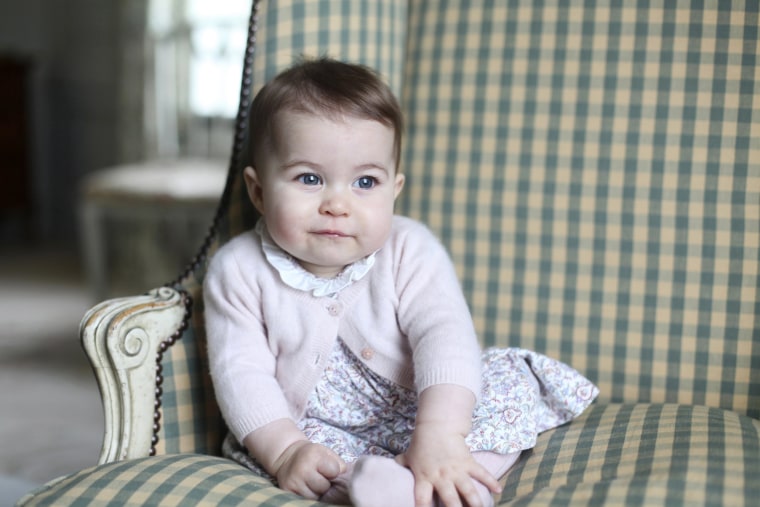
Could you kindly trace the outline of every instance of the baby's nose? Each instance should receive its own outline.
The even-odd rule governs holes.
[[[320,212],[325,214],[334,215],[344,215],[348,213],[349,209],[348,197],[346,196],[344,191],[334,189],[326,191],[320,206]]]

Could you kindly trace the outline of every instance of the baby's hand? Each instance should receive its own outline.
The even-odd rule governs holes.
[[[433,496],[435,492],[446,507],[461,507],[464,503],[471,507],[482,507],[482,502],[473,483],[473,479],[478,481],[497,494],[501,489],[499,483],[488,471],[475,461],[461,434],[447,429],[445,425],[430,423],[416,425],[411,444],[407,452],[397,457],[396,461],[412,470],[415,478],[415,504],[419,507],[432,505]]]
[[[335,453],[327,447],[304,440],[300,440],[289,446],[274,463],[274,473],[281,488],[295,493],[309,499],[317,499],[328,490],[333,479],[346,470],[346,463]]]

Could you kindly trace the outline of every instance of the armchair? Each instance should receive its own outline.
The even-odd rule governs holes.
[[[386,76],[401,100],[408,124],[402,160],[408,183],[396,210],[427,223],[445,242],[456,263],[483,345],[519,346],[542,352],[572,365],[600,387],[599,400],[578,420],[543,434],[506,477],[499,505],[754,505],[760,496],[760,107],[758,6],[752,2],[597,2],[344,0],[257,2],[253,2],[241,98],[227,184],[207,239],[193,263],[174,282],[141,296],[103,302],[85,315],[80,333],[102,389],[107,428],[99,465],[53,482],[22,499],[19,505],[321,505],[285,492],[219,456],[224,429],[207,372],[201,289],[206,263],[220,244],[253,225],[256,218],[240,177],[246,159],[245,120],[252,93],[300,54],[325,54],[370,65]]]

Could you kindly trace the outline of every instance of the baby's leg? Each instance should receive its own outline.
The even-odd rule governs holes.
[[[414,507],[414,477],[410,470],[398,464],[391,458],[376,456],[363,456],[356,462],[353,475],[349,483],[349,489],[350,497],[355,507],[384,507],[388,506],[401,507]]]
[[[356,507],[385,507],[391,505],[395,507],[414,507],[414,476],[409,469],[400,465],[394,459],[375,456],[364,456],[356,462],[349,484],[350,497]],[[520,456],[520,452],[505,455],[489,452],[473,452],[474,459],[490,472],[494,477],[499,478],[511,468]],[[493,498],[490,490],[477,481],[474,481],[484,507],[493,507]]]
[[[522,452],[520,451],[508,454],[500,454],[492,452],[482,451],[477,451],[472,453],[474,460],[491,473],[491,475],[497,479],[499,479],[507,473],[518,460]]]

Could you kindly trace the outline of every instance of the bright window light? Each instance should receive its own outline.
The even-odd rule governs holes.
[[[192,28],[192,58],[190,64],[189,105],[195,115],[211,117],[235,117],[239,102],[240,82],[243,68],[242,63],[245,46],[250,9],[250,0],[218,0],[211,2],[207,0],[188,0],[186,14],[188,23]]]
[[[251,6],[251,0],[152,0],[150,6],[150,18],[149,23],[152,33],[163,43],[185,39],[190,46],[187,84],[188,106],[192,114],[205,117],[221,117],[234,118],[237,113],[244,52]]]

